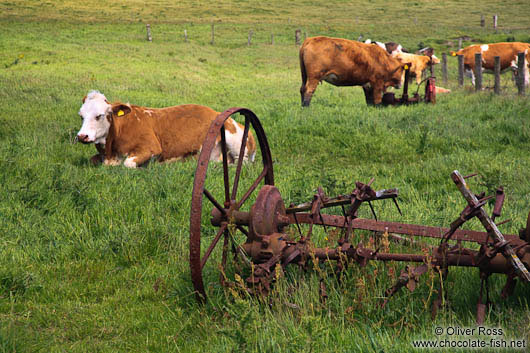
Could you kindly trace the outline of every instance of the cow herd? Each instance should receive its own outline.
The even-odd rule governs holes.
[[[190,104],[164,108],[147,108],[118,102],[109,103],[104,95],[97,91],[91,91],[83,100],[79,113],[83,124],[77,135],[77,141],[86,144],[95,144],[98,153],[90,159],[93,164],[117,165],[122,163],[131,169],[141,166],[153,159],[163,162],[181,159],[198,154],[211,123],[219,113],[208,107]],[[422,71],[440,61],[433,55],[420,55],[405,53],[398,43],[361,42],[344,39],[319,36],[306,39],[300,49],[299,54],[302,83],[300,90],[302,106],[308,106],[319,83],[325,81],[336,86],[362,86],[367,104],[381,104],[383,94],[388,87],[399,88],[403,82],[406,68],[416,76],[416,82],[420,84]],[[525,86],[529,83],[530,43],[510,42],[469,46],[451,54],[464,56],[464,68],[474,83],[475,62],[474,53],[482,53],[482,70],[493,71],[494,56],[500,56],[501,71],[512,70],[517,76],[518,53],[525,52],[524,74]],[[230,118],[224,124],[228,163],[238,161],[243,135],[243,126]],[[244,151],[243,161],[253,161],[257,146],[250,130]],[[219,140],[210,157],[211,160],[223,160]]]

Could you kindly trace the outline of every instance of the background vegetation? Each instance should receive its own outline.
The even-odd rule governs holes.
[[[153,107],[190,103],[204,104],[220,111],[236,105],[250,108],[261,118],[271,145],[277,186],[288,203],[309,201],[319,185],[330,195],[352,191],[355,182],[376,178],[375,188],[399,187],[403,218],[388,205],[376,205],[382,219],[447,227],[465,205],[449,177],[452,170],[481,173],[471,184],[474,189],[492,191],[502,183],[508,195],[503,217],[512,219],[501,231],[514,234],[524,225],[530,204],[530,99],[516,96],[510,76],[503,76],[504,93],[496,97],[488,90],[475,95],[467,80],[465,89],[456,88],[456,62],[450,58],[450,95],[440,96],[437,104],[381,109],[365,107],[361,88],[338,88],[325,84],[318,87],[309,110],[300,108],[300,76],[293,30],[300,28],[309,35],[329,35],[355,39],[361,34],[366,38],[398,41],[411,50],[430,45],[439,53],[455,48],[459,36],[467,36],[464,44],[512,40],[530,42],[527,1],[393,1],[216,1],[83,1],[20,1],[0,2],[0,352],[189,351],[410,351],[412,339],[434,339],[433,326],[473,326],[480,283],[476,269],[451,270],[448,280],[450,304],[431,322],[429,306],[438,284],[432,274],[426,275],[416,292],[401,291],[383,311],[376,304],[404,265],[370,263],[366,268],[351,267],[340,282],[323,267],[330,300],[323,305],[318,298],[318,275],[293,269],[280,279],[268,301],[223,291],[214,264],[205,274],[211,301],[202,306],[195,303],[188,268],[189,211],[195,160],[173,164],[152,164],[143,169],[91,167],[87,161],[96,149],[73,143],[80,124],[77,114],[83,96],[91,89],[101,90],[109,99]],[[503,302],[498,295],[505,279],[494,276],[491,295],[496,304],[487,313],[487,326],[504,328],[507,337],[530,339],[529,287],[519,285],[514,296]],[[491,29],[491,15],[499,14],[499,31]],[[151,23],[153,42],[146,42],[145,23]],[[210,45],[210,23],[216,23],[215,45]],[[248,30],[254,30],[253,46],[246,46]],[[485,14],[487,27],[480,28],[480,14]],[[187,30],[190,42],[184,43],[183,30]],[[275,35],[275,46],[269,45],[271,33]],[[489,75],[485,85],[493,86]]]

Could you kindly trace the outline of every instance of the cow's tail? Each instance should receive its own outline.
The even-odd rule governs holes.
[[[304,47],[302,46],[299,53],[300,66],[301,72],[302,84],[302,86],[304,89],[307,81],[307,74],[304,59]]]
[[[302,82],[300,89],[301,100],[302,106],[306,106],[310,104],[306,101],[306,95],[307,85],[306,87],[307,81],[307,73],[305,64],[304,59],[304,53],[305,49],[303,44],[302,46],[299,53],[300,66]]]

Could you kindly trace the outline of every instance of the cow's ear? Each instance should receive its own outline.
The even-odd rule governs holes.
[[[120,104],[116,104],[112,105],[112,115],[118,117],[123,116],[128,114],[132,111],[131,110],[130,106],[124,104],[118,103]]]

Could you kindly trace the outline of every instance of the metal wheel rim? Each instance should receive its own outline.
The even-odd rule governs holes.
[[[226,110],[217,116],[210,126],[209,130],[203,143],[195,174],[192,195],[190,218],[190,266],[192,282],[194,287],[197,300],[201,302],[206,301],[206,295],[202,275],[202,270],[203,266],[201,256],[201,223],[203,200],[205,182],[211,153],[215,145],[217,137],[224,128],[224,122],[235,113],[239,113],[245,116],[246,121],[248,118],[249,130],[251,125],[254,130],[259,144],[262,157],[263,169],[260,175],[264,174],[262,180],[267,185],[274,185],[274,180],[271,154],[265,133],[257,116],[250,109],[236,107]],[[226,190],[227,185],[225,181],[225,195],[230,195],[230,190]],[[226,156],[226,145],[224,145],[225,149],[222,154]],[[258,188],[255,187],[251,194]],[[223,169],[226,167],[223,161]]]

